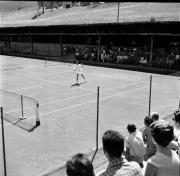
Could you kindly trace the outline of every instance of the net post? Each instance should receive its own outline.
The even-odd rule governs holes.
[[[40,102],[36,101],[36,108],[35,109],[36,113],[35,111],[36,115],[36,127],[39,126],[40,126],[39,112],[39,103]]]
[[[99,87],[98,85],[97,92],[97,117],[96,121],[97,119],[96,124],[96,149],[91,161],[91,163],[92,163],[98,150],[98,138],[99,124]]]
[[[18,118],[22,120],[27,118],[24,117],[24,112],[23,99],[23,95],[21,95],[21,117]]]
[[[4,176],[7,176],[6,163],[6,157],[5,146],[5,142],[4,129],[3,113],[3,109],[1,106],[1,121],[2,135],[2,139],[3,151],[3,155],[4,169]]]
[[[148,115],[150,115],[151,109],[151,99],[152,85],[152,75],[150,75],[150,83],[149,96],[149,108]]]

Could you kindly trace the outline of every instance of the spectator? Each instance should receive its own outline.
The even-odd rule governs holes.
[[[105,50],[101,51],[101,54],[100,55],[102,56],[100,57],[103,63],[105,62],[106,56],[106,51]]]
[[[158,112],[155,112],[151,114],[151,115],[153,122],[155,122],[159,120],[159,116]]]
[[[104,153],[107,158],[109,162],[107,169],[99,176],[142,176],[142,172],[140,166],[135,162],[128,162],[123,156],[122,158],[122,154],[124,150],[124,137],[117,131],[115,131],[109,130],[104,133],[102,138],[103,148]]]
[[[157,121],[151,125],[151,132],[152,136],[157,148],[157,151],[155,155],[148,159],[147,164],[147,166],[145,172],[145,176],[179,176],[179,171],[180,162],[179,158],[176,152],[172,150],[167,147],[169,143],[173,140],[174,136],[173,130],[173,126],[168,123],[170,122],[164,121]]]
[[[145,152],[145,156],[144,160],[147,161],[147,158],[148,160],[151,156],[155,155],[155,154],[157,150],[156,151],[156,146],[153,141],[152,138],[150,126],[152,123],[153,122],[151,117],[150,116],[146,116],[144,120],[145,129],[143,131],[143,139],[146,144]]]
[[[93,166],[89,159],[83,154],[79,153],[75,155],[71,158],[71,159],[67,161],[66,166],[66,172],[68,176],[95,176]]]
[[[139,64],[142,66],[147,66],[148,64],[147,58],[146,58],[142,56],[141,56],[139,60]]]
[[[180,109],[174,112],[174,119],[173,117],[174,125],[175,128],[174,129],[175,138],[177,139],[178,146],[179,148],[178,149],[178,154],[180,159]]]
[[[178,146],[177,142],[173,140],[172,140],[167,147],[174,150],[178,150],[179,147]],[[153,120],[153,123],[160,121],[164,121],[165,120],[160,119],[162,120],[159,119],[159,114],[157,112],[153,112],[155,113],[151,113],[153,114],[151,115]]]
[[[129,135],[126,139],[125,145],[126,147],[126,157],[128,161],[136,161],[141,167],[142,169],[143,167],[143,163],[145,152],[145,147],[144,142],[142,137],[142,133],[138,130],[134,124],[128,124],[127,129],[129,133]]]

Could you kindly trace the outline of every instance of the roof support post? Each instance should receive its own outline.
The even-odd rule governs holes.
[[[60,48],[60,56],[62,56],[62,36],[60,34],[59,38]]]
[[[98,38],[98,56],[97,61],[101,60],[100,59],[100,55],[101,43],[101,37],[99,33]]]
[[[150,39],[150,58],[149,62],[150,66],[152,65],[153,53],[153,45],[154,39],[153,34]]]

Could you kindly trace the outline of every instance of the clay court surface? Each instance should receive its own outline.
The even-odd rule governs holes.
[[[87,83],[83,83],[83,79],[80,78],[81,86],[72,86],[75,82],[75,73],[73,70],[74,64],[47,61],[45,68],[45,61],[26,58],[0,55],[0,71],[1,79],[0,89],[3,90],[20,94],[33,98],[39,101],[39,110],[41,125],[32,132],[28,132],[6,121],[5,122],[5,141],[6,149],[7,171],[8,176],[34,176],[52,168],[63,164],[69,157],[78,152],[83,152],[87,153],[95,149],[96,143],[96,121],[97,87],[100,87],[99,131],[99,147],[101,147],[101,137],[104,131],[108,129],[114,129],[118,130],[127,135],[126,128],[128,123],[135,123],[138,128],[142,127],[144,117],[148,114],[149,92],[149,85],[150,73],[146,73],[116,69],[91,66],[84,65],[84,69]],[[180,94],[180,81],[178,76],[166,75],[152,74],[152,102],[151,111],[158,111],[162,117],[174,111],[178,106]],[[8,111],[15,114],[20,109],[20,105],[15,105],[15,101],[6,100],[6,95],[1,91],[0,101],[2,106],[12,107]],[[1,151],[0,171],[3,171],[2,156]],[[0,140],[0,147],[2,152],[2,140]],[[31,121],[35,120],[32,113]]]

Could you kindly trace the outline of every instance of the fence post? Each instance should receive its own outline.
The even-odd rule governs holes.
[[[96,149],[91,161],[92,163],[98,150],[98,138],[99,124],[99,87],[98,85],[97,92],[97,116],[96,129]]]
[[[1,120],[2,134],[2,139],[3,151],[3,155],[4,169],[4,176],[7,176],[6,163],[6,157],[5,146],[5,142],[4,129],[3,113],[3,109],[1,106]]]
[[[150,84],[149,97],[149,108],[148,115],[150,115],[151,109],[151,93],[152,89],[151,91],[152,87],[152,74],[150,77]]]

